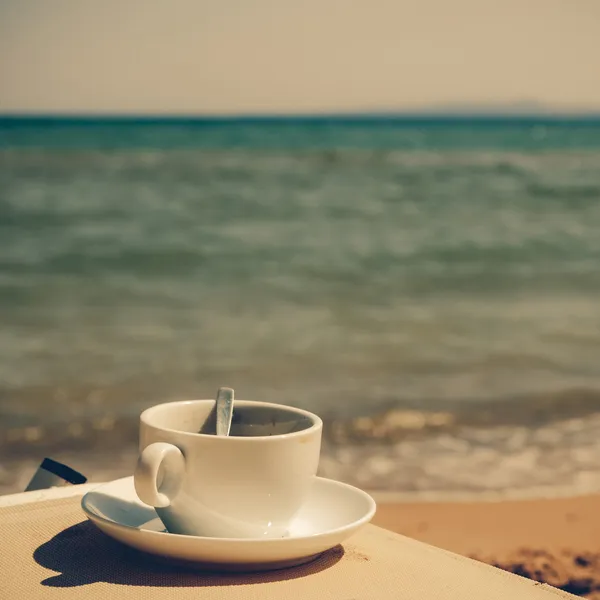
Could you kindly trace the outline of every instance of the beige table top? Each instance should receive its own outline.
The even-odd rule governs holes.
[[[152,560],[115,542],[96,529],[85,517],[80,508],[80,497],[91,485],[0,497],[0,597],[15,600],[34,600],[38,598],[125,599],[152,599],[267,600],[273,599],[372,600],[400,599],[405,600],[556,600],[576,597],[546,585],[531,581],[484,564],[422,543],[371,525],[366,526],[341,547],[333,549],[311,563],[295,568],[259,574],[227,575],[186,571]]]

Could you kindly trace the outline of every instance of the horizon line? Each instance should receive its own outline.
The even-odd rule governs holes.
[[[294,112],[188,113],[164,112],[109,112],[79,111],[75,112],[57,111],[28,111],[20,112],[14,111],[0,112],[0,121],[79,121],[113,121],[184,122],[268,121],[272,122],[290,120],[300,121],[347,120],[416,120],[420,119],[435,120],[543,120],[547,121],[558,120],[590,120],[600,119],[600,109],[571,111],[561,110],[502,110],[466,109],[445,109],[346,111]]]

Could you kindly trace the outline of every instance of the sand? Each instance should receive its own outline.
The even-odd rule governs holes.
[[[545,582],[575,594],[588,598],[600,599],[600,494],[570,498],[484,502],[462,502],[442,503],[432,502],[410,503],[387,501],[378,503],[378,510],[373,522],[378,525],[439,547],[484,561],[521,575]]]

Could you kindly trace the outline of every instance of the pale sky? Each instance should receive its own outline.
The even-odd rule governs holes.
[[[409,110],[450,103],[495,103],[535,101],[563,110],[600,109],[600,0],[81,0],[0,0],[0,112],[19,111],[54,112],[234,113],[378,110]]]

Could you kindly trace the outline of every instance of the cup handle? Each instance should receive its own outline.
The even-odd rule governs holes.
[[[134,484],[136,492],[141,501],[156,508],[168,507],[177,494],[181,486],[185,469],[185,457],[179,448],[171,444],[162,442],[156,442],[145,447],[138,460],[134,475]],[[162,470],[162,481],[157,481]]]

